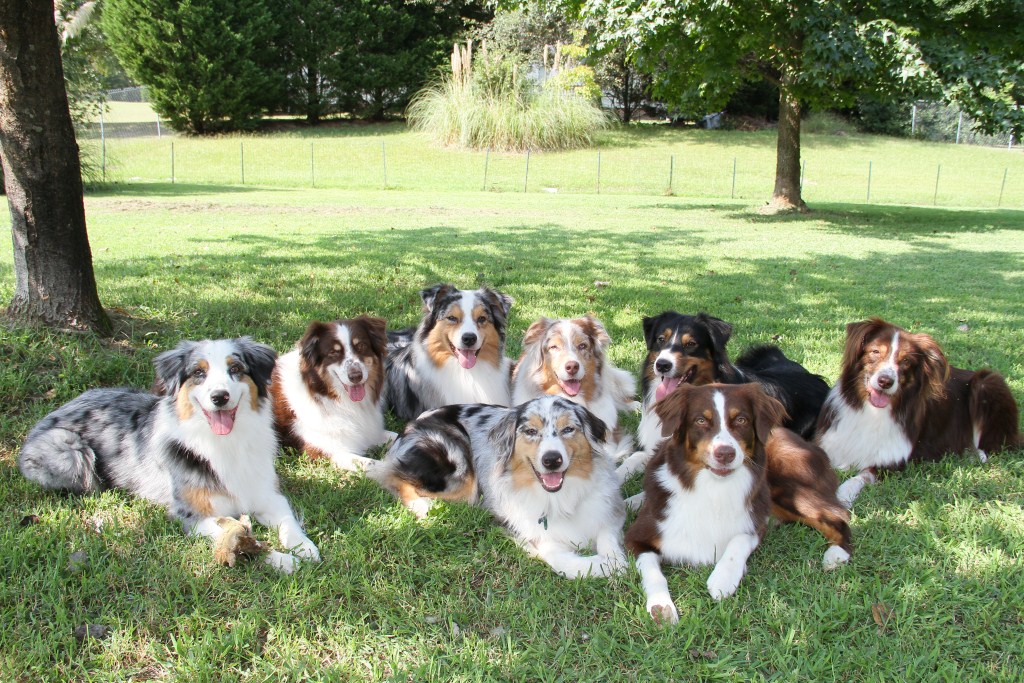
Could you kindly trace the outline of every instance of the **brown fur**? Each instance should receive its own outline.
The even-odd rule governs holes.
[[[195,510],[201,515],[205,517],[213,516],[214,508],[211,499],[214,495],[224,495],[223,491],[200,488],[192,488],[184,489],[181,494],[183,499]]]

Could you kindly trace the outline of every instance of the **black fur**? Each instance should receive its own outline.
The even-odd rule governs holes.
[[[687,333],[697,344],[692,347],[673,346],[670,350],[676,354],[709,356],[713,363],[714,381],[730,384],[757,382],[767,394],[779,400],[785,408],[788,416],[783,425],[807,439],[813,438],[815,424],[829,391],[829,386],[821,376],[812,374],[799,364],[787,358],[779,347],[772,345],[760,345],[749,348],[733,363],[729,360],[726,346],[733,329],[729,323],[702,312],[694,316],[667,311],[657,316],[644,318],[643,325],[649,355],[642,370],[642,393],[647,397],[654,381],[654,370],[649,366],[657,353],[666,348],[658,343],[657,334],[666,329]]]

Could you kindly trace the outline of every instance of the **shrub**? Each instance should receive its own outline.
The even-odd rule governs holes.
[[[488,148],[509,151],[568,149],[589,146],[595,133],[608,124],[608,119],[594,101],[578,93],[573,79],[556,81],[549,87],[540,88],[526,76],[526,64],[506,53],[488,53],[485,46],[474,62],[470,43],[464,48],[457,45],[452,54],[452,73],[417,93],[406,112],[411,126],[428,134],[439,144],[480,149]]]

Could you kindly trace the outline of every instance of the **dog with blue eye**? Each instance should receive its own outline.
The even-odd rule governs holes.
[[[280,492],[274,463],[278,446],[268,388],[277,357],[273,348],[244,338],[184,342],[154,359],[156,378],[152,392],[130,388],[101,388],[88,391],[43,418],[29,433],[17,461],[22,475],[46,488],[86,494],[116,487],[166,507],[172,517],[180,520],[188,533],[208,537],[215,545],[225,530],[218,519],[252,513],[261,524],[278,529],[280,544],[290,552],[270,552],[264,561],[283,572],[295,571],[301,559],[320,561],[319,550],[303,531],[286,498]]]
[[[562,397],[547,396],[510,408],[484,404],[452,405],[430,411],[409,423],[382,461],[368,470],[368,474],[397,496],[416,516],[425,517],[435,499],[476,503],[488,509],[527,553],[546,562],[554,571],[566,577],[611,576],[627,567],[621,536],[626,513],[612,459],[605,454],[606,428],[602,421],[585,408]]]

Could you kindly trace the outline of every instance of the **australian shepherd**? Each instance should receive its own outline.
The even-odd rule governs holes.
[[[485,287],[475,290],[461,290],[450,284],[439,284],[421,291],[424,315],[418,328],[389,332],[386,374],[385,402],[399,418],[409,420],[428,410],[450,404],[484,403],[508,406],[511,400],[510,391],[511,361],[505,357],[506,322],[513,300],[501,292]]]
[[[372,460],[363,456],[368,448],[383,444],[398,435],[385,429],[381,402],[385,377],[384,368],[387,340],[384,319],[362,316],[328,323],[312,322],[294,350],[278,358],[271,387],[274,404],[275,422],[282,445],[290,446],[315,458],[328,458],[342,470],[363,470]]]
[[[425,515],[433,499],[481,502],[528,553],[545,561],[556,572],[567,577],[608,576],[625,568],[622,534],[625,511],[611,459],[604,454],[605,425],[585,408],[560,397],[551,396],[530,401],[514,408],[478,404],[449,406],[429,412],[409,424],[380,464],[367,471],[419,516]],[[596,554],[582,555],[580,550],[592,546]]]
[[[268,388],[277,355],[271,348],[244,338],[183,343],[155,358],[156,379],[153,392],[126,388],[90,390],[45,417],[31,430],[20,452],[18,467],[25,476],[46,488],[83,493],[118,487],[166,507],[172,516],[182,521],[187,532],[216,540],[223,531],[216,518],[253,513],[261,524],[278,528],[280,543],[295,554],[272,552],[266,561],[281,571],[292,572],[300,558],[319,560],[319,550],[304,533],[285,497],[280,492],[274,465],[277,443]]]
[[[975,452],[984,463],[989,453],[1020,446],[1017,405],[1003,377],[990,370],[969,371],[950,366],[936,342],[925,333],[913,334],[879,318],[848,324],[840,379],[829,395],[818,424],[817,439],[836,468],[857,470],[857,474],[843,483],[837,495],[848,508],[866,484],[875,482],[878,471],[902,469],[909,460],[937,460],[947,453]]]
[[[825,454],[794,433],[781,427],[786,412],[778,400],[766,394],[757,383],[741,385],[712,384],[698,387],[681,385],[655,406],[667,437],[658,447],[645,475],[645,502],[626,535],[626,547],[634,555],[642,580],[648,612],[656,621],[674,623],[679,620],[660,563],[715,566],[706,584],[710,595],[717,600],[734,594],[745,572],[747,559],[763,538],[770,513],[784,521],[800,521],[821,531],[831,545],[823,557],[826,569],[848,561],[850,554],[849,512],[835,499],[834,477]]]
[[[627,459],[620,471],[620,476],[626,478],[643,467],[662,438],[660,421],[652,406],[683,384],[702,385],[715,382],[729,384],[758,383],[767,394],[781,401],[787,414],[783,426],[796,432],[806,439],[812,439],[816,420],[830,388],[824,379],[807,371],[803,366],[787,358],[776,345],[760,345],[751,347],[733,363],[729,360],[726,346],[733,329],[731,324],[702,312],[694,316],[667,311],[659,315],[643,318],[643,330],[648,353],[641,369],[641,390],[643,409],[638,435],[642,450]]]
[[[632,438],[618,429],[618,412],[639,409],[640,404],[634,400],[636,388],[632,374],[613,365],[606,355],[611,339],[604,326],[589,314],[583,318],[541,319],[533,323],[526,331],[523,342],[523,353],[513,375],[513,406],[546,395],[557,395],[584,406],[605,424],[616,454],[628,455],[632,446]]]

